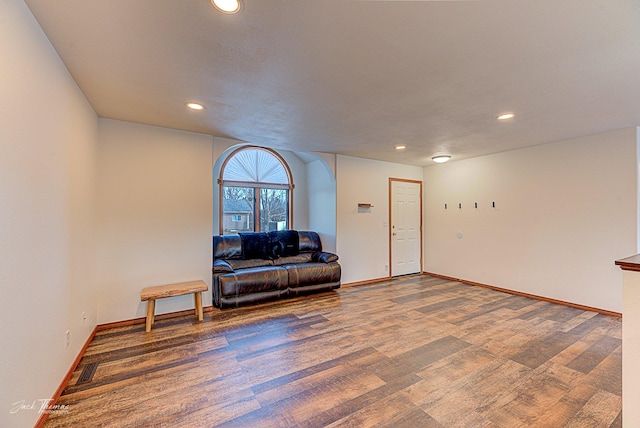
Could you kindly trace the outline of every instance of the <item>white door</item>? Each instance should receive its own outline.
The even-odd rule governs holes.
[[[416,273],[420,273],[421,267],[421,182],[391,179],[391,275],[396,276]]]

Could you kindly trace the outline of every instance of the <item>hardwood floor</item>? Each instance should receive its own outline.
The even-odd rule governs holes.
[[[50,415],[45,426],[166,427],[566,427],[621,427],[621,319],[428,276],[412,276],[253,307],[205,313],[204,323],[196,323],[192,315],[156,321],[151,333],[144,333],[144,324],[98,331],[58,403],[69,407]]]

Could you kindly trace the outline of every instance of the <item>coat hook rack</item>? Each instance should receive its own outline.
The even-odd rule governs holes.
[[[361,208],[373,208],[374,206],[370,203],[358,203],[358,207]]]

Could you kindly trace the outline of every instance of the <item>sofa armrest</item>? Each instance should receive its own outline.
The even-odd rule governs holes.
[[[234,270],[232,266],[226,261],[221,259],[216,259],[213,264],[213,268],[212,269],[213,273],[229,273],[234,272]]]
[[[324,263],[328,263],[337,261],[339,259],[338,255],[332,253],[320,251],[319,252],[315,252],[313,255],[313,261],[315,262]]]

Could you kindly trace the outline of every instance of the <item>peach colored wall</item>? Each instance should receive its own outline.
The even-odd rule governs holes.
[[[76,84],[25,4],[19,0],[8,0],[0,2],[0,137],[0,277],[2,326],[0,333],[0,427],[32,427],[40,416],[39,409],[44,400],[51,398],[96,324],[95,243],[95,190],[97,130],[97,116]]]
[[[622,312],[621,271],[615,267],[614,260],[636,253],[637,244],[636,129],[631,128],[445,164],[426,167],[424,171],[425,195],[425,271],[617,312]]]
[[[389,178],[401,178],[422,181],[423,169],[419,167],[338,155],[336,172],[337,178],[337,250],[342,268],[342,283],[358,282],[386,277],[389,275]],[[358,212],[358,203],[370,203],[375,206],[367,212]]]
[[[97,282],[98,290],[98,324],[144,317],[146,304],[140,301],[139,294],[142,287],[202,279],[209,285],[209,291],[202,296],[205,306],[211,302],[212,206],[212,136],[107,119],[99,119],[97,208],[98,236]],[[161,299],[155,305],[158,314],[194,308],[192,296],[180,296],[172,299]]]

